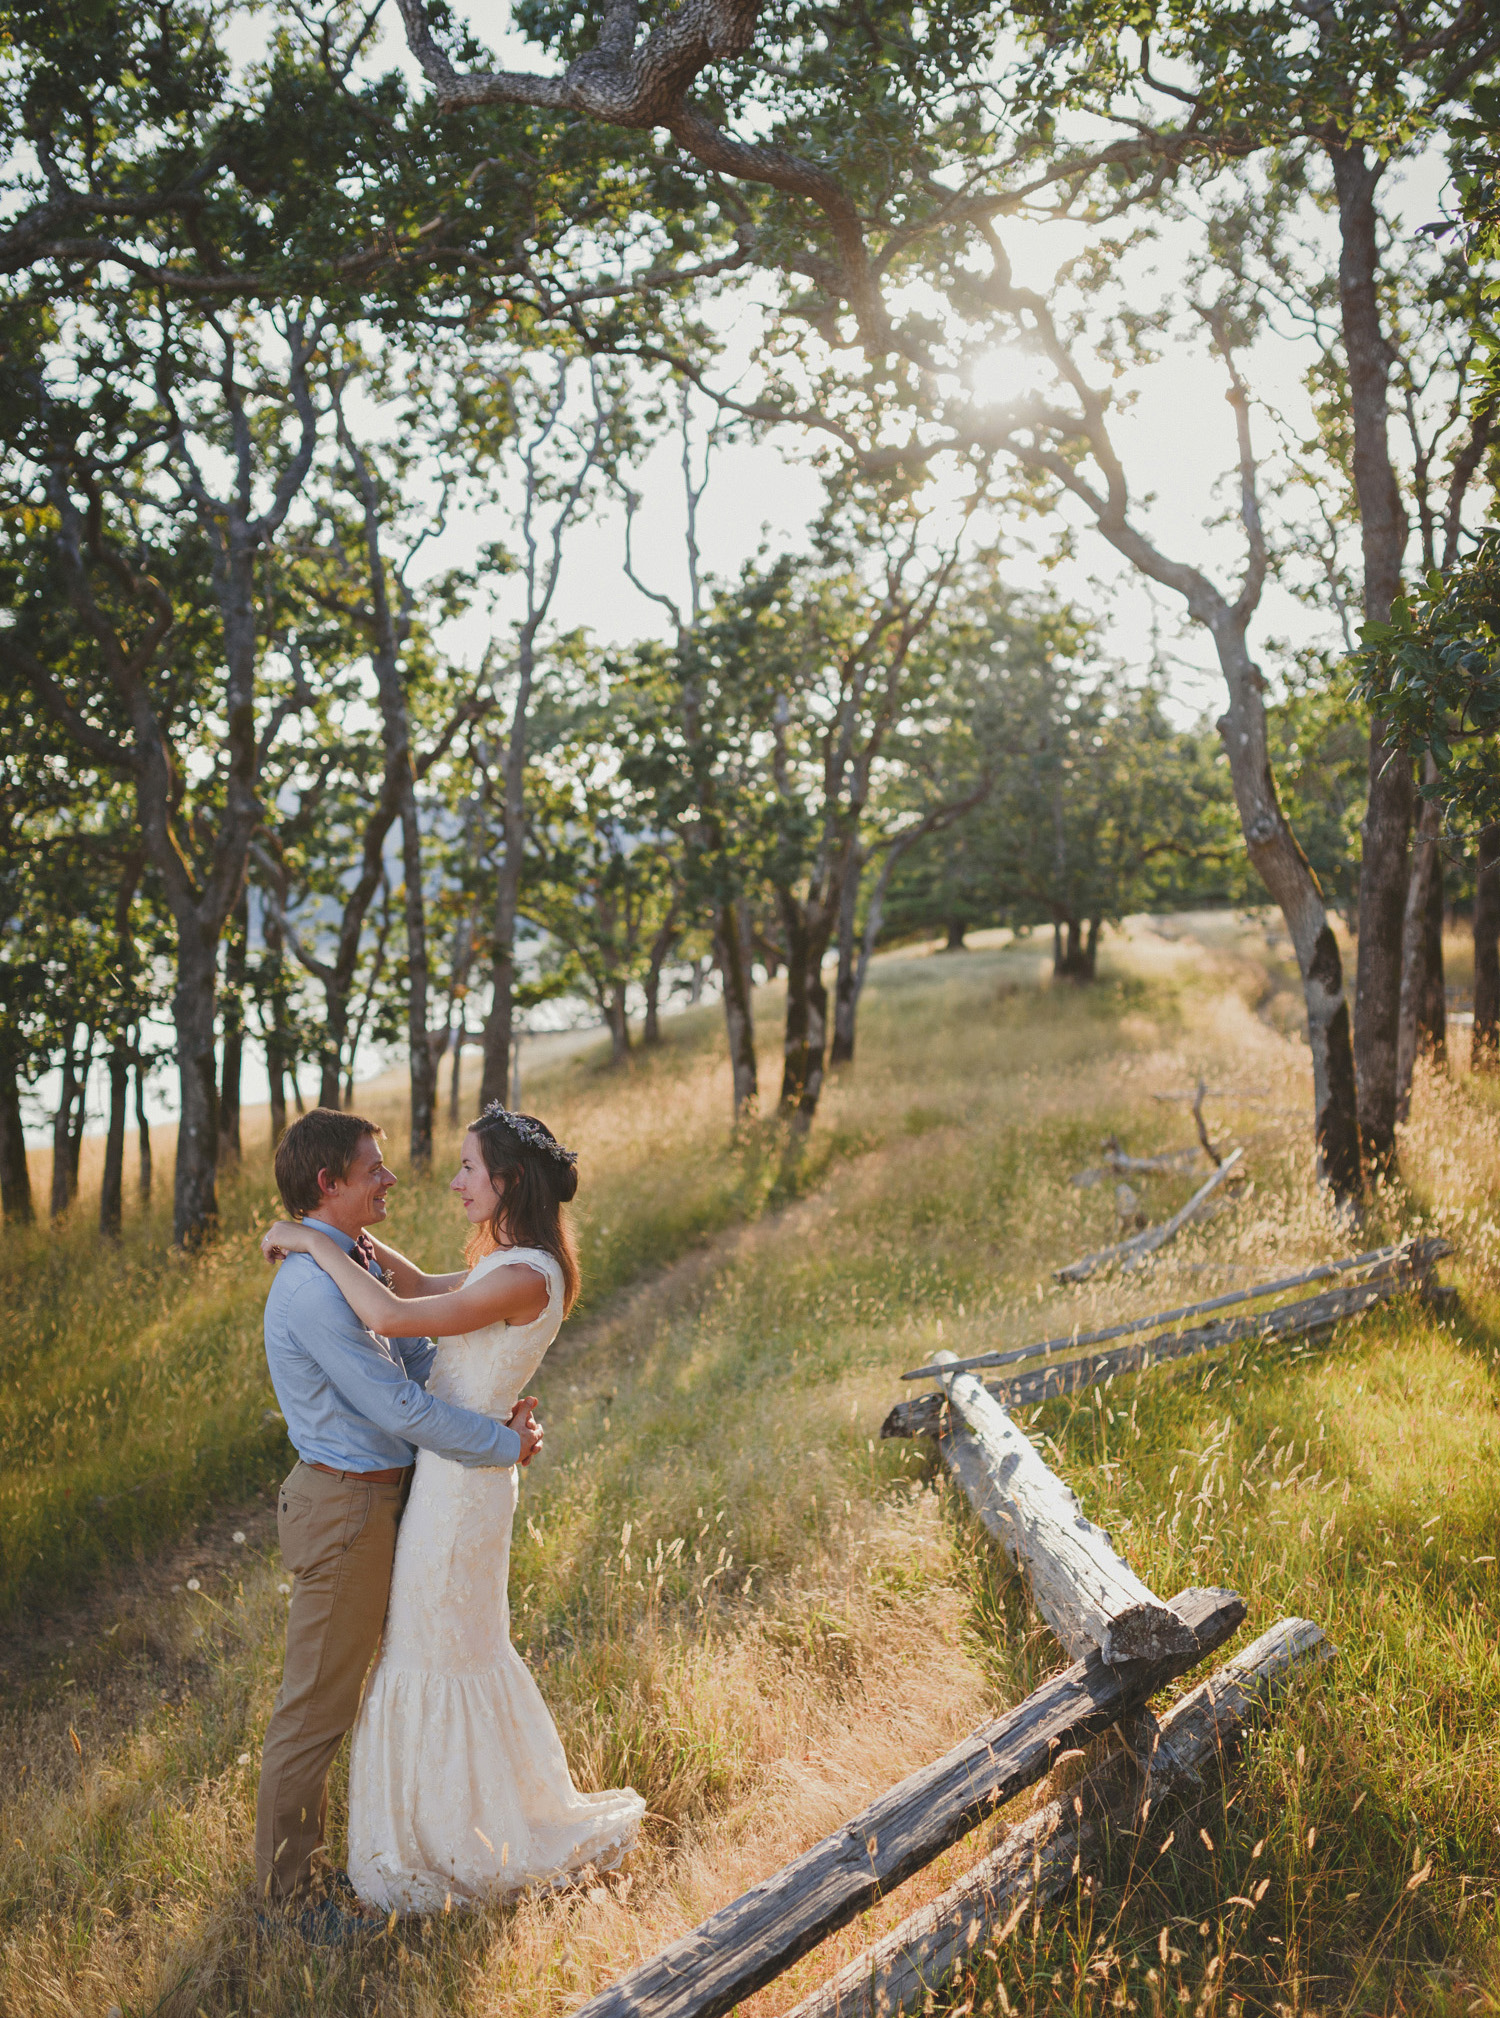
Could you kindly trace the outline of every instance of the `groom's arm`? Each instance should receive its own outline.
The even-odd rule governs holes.
[[[519,1461],[523,1440],[508,1425],[429,1394],[404,1365],[384,1356],[327,1276],[319,1275],[297,1286],[290,1301],[286,1322],[291,1339],[316,1362],[347,1403],[360,1414],[399,1439],[470,1467],[507,1467]]]

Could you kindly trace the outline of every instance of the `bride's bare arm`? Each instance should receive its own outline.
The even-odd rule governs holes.
[[[429,1297],[453,1291],[461,1287],[466,1278],[464,1271],[434,1275],[426,1273],[400,1251],[376,1238],[367,1229],[366,1233],[382,1266],[390,1277],[392,1286],[398,1296],[405,1298]]]
[[[456,1290],[405,1298],[377,1281],[330,1238],[299,1223],[274,1222],[261,1240],[268,1259],[296,1252],[307,1253],[332,1278],[352,1310],[371,1329],[388,1337],[452,1336],[497,1322],[528,1323],[541,1316],[548,1302],[548,1283],[542,1272],[523,1262],[492,1269]]]

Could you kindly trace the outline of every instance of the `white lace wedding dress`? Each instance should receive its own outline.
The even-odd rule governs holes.
[[[556,1884],[590,1864],[603,1871],[620,1861],[637,1832],[645,1804],[631,1788],[583,1795],[574,1786],[554,1723],[528,1669],[510,1644],[509,1552],[519,1482],[516,1470],[468,1468],[421,1450],[399,1534],[381,1650],[368,1682],[353,1738],[349,1793],[349,1875],[360,1898],[387,1911],[430,1912],[493,1900],[532,1886]],[[480,1259],[473,1274],[524,1261],[545,1275],[550,1290],[546,1310],[530,1325],[497,1324],[441,1342],[429,1387],[444,1398],[495,1417],[507,1418],[556,1335],[562,1318],[561,1271],[550,1254],[516,1247]]]

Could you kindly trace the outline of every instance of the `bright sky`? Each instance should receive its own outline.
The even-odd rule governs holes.
[[[1186,346],[1171,344],[1160,364],[1130,375],[1134,403],[1114,429],[1137,496],[1152,499],[1142,521],[1170,554],[1206,566],[1223,587],[1235,582],[1242,551],[1237,528],[1210,531],[1207,524],[1233,499],[1225,480],[1235,469],[1233,415],[1225,400],[1226,379],[1203,334]],[[1013,556],[1004,572],[1013,585],[1075,599],[1104,624],[1109,648],[1127,667],[1147,668],[1153,656],[1153,630],[1173,672],[1173,698],[1184,721],[1219,708],[1223,688],[1207,637],[1187,625],[1176,598],[1148,587],[1091,529],[1080,533],[1076,559],[1045,569],[1033,551],[1049,544],[1051,529],[1034,521],[1003,528]],[[801,431],[787,430],[770,439],[722,451],[700,509],[700,538],[706,571],[730,576],[767,540],[773,547],[799,543],[822,495]],[[605,644],[667,634],[667,615],[638,594],[622,574],[623,513],[603,508],[571,538],[554,609],[558,629],[586,626]],[[682,494],[676,439],[663,440],[633,479],[643,498],[634,540],[637,572],[679,597],[685,585]],[[1313,427],[1302,379],[1315,350],[1287,326],[1257,343],[1248,366],[1253,393],[1277,410],[1296,439]],[[1337,646],[1330,620],[1300,603],[1271,581],[1251,641],[1273,681],[1279,667],[1276,642]],[[1084,229],[1011,222],[1002,233],[1019,282],[1043,290],[1087,241]],[[458,9],[502,62],[521,69],[552,69],[552,62],[510,30],[510,10],[495,0],[470,0]],[[1142,306],[1169,295],[1195,242],[1193,227],[1167,224],[1150,256],[1136,255]],[[1403,225],[1412,231],[1437,215],[1444,168],[1435,155],[1404,170]],[[416,73],[390,10],[379,61]],[[490,622],[476,613],[456,636],[466,657],[478,660]],[[1256,448],[1265,455],[1273,446],[1273,422],[1255,414]],[[730,326],[730,354],[743,352],[748,331]],[[993,392],[1003,397],[1007,365],[998,359]],[[1330,230],[1324,239],[1330,267],[1337,256]]]

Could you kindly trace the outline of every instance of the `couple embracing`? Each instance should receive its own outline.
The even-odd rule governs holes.
[[[563,1209],[576,1190],[576,1160],[540,1121],[493,1103],[465,1134],[454,1190],[471,1225],[467,1272],[429,1276],[377,1237],[392,1184],[372,1121],[322,1108],[302,1116],[275,1152],[276,1183],[291,1220],[272,1225],[261,1246],[281,1266],[265,1306],[265,1343],[273,1384],[299,1459],[277,1495],[278,1536],[293,1582],[284,1675],[263,1745],[254,1848],[261,1907],[290,1906],[311,1938],[337,1939],[354,1924],[321,1871],[329,1769],[344,1734],[353,1728],[349,1783],[349,1873],[332,1884],[381,1912],[421,1913],[472,1906],[619,1862],[635,1837],[645,1804],[630,1788],[583,1795],[574,1787],[555,1727],[529,1671],[510,1645],[507,1580],[519,1474],[542,1444],[529,1382],[577,1294],[578,1268]]]

